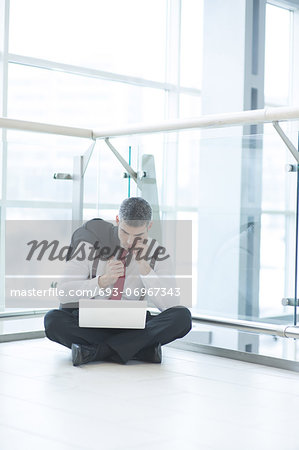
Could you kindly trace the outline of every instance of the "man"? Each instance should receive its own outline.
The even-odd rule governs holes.
[[[179,297],[165,294],[174,282],[173,277],[167,277],[171,271],[170,257],[162,251],[164,256],[159,259],[159,247],[157,243],[153,246],[148,238],[148,232],[152,225],[152,210],[149,204],[143,198],[135,197],[123,200],[116,218],[117,227],[111,231],[115,234],[120,245],[120,258],[115,258],[115,253],[107,259],[101,258],[97,259],[96,275],[92,277],[95,259],[83,258],[70,258],[66,263],[66,277],[57,287],[65,293],[60,299],[62,303],[59,309],[49,311],[46,315],[44,321],[46,335],[49,339],[72,349],[72,357],[73,365],[77,366],[92,361],[101,361],[108,360],[124,364],[131,359],[160,363],[162,357],[161,346],[184,336],[190,331],[192,324],[190,311],[186,307],[179,305]],[[151,297],[152,302],[161,312],[157,315],[153,315],[147,310],[145,329],[126,329],[88,328],[78,327],[78,308],[73,302],[79,300],[80,296],[74,296],[77,290],[93,292],[92,298],[129,299],[139,299],[142,291],[158,287],[156,295]],[[154,260],[145,257],[149,252],[150,247],[155,256]],[[87,248],[91,248],[90,243],[86,242],[80,242]],[[118,292],[122,282],[122,297]],[[99,221],[98,226],[107,222]]]

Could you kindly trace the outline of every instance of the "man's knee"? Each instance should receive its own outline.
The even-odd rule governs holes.
[[[183,331],[186,334],[191,330],[192,326],[192,318],[190,310],[184,306],[180,305],[168,309],[171,310],[174,316],[174,319],[179,326]]]
[[[44,318],[44,323],[45,333],[48,338],[52,340],[55,340],[55,336],[61,325],[62,311],[57,309],[53,309],[55,310],[51,310],[47,313],[46,314]]]

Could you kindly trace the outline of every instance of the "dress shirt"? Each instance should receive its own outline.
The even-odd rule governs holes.
[[[166,259],[162,261],[156,260],[154,268],[146,275],[141,275],[139,269],[139,264],[133,256],[130,262],[126,268],[126,275],[122,298],[122,300],[139,300],[142,294],[141,289],[145,288],[147,292],[144,299],[148,301],[148,306],[152,306],[156,307],[161,311],[180,304],[179,290],[176,286],[175,277],[173,271],[173,267],[170,256]],[[58,291],[63,291],[63,295],[59,295],[59,299],[61,303],[68,303],[75,302],[82,298],[109,299],[110,293],[104,289],[99,287],[98,280],[105,272],[107,261],[99,260],[97,268],[96,277],[92,278],[92,269],[93,261],[89,261],[87,257],[93,245],[87,242],[83,242],[78,245],[85,245],[86,258],[81,261],[75,258],[65,262],[65,269],[63,277],[57,284]],[[158,246],[159,246],[156,241],[150,254],[151,257]],[[169,254],[165,252],[160,258],[163,258]],[[113,284],[106,289],[113,289]],[[148,244],[149,246],[151,241],[149,238]]]

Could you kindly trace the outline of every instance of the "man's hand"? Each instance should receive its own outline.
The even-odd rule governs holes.
[[[138,240],[132,250],[133,256],[134,254],[135,259],[138,263],[141,276],[142,275],[146,275],[151,271],[151,267],[150,266],[144,257],[145,257],[149,247],[148,246],[143,240]]]
[[[124,264],[119,260],[109,259],[106,265],[106,270],[104,274],[103,275],[98,277],[98,281],[99,287],[104,289],[111,285],[115,283],[119,277],[124,276]]]

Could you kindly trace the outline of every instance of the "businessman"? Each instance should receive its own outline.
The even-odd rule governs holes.
[[[71,349],[73,366],[77,366],[93,361],[113,361],[123,364],[132,359],[156,363],[161,363],[162,357],[161,346],[184,336],[189,332],[192,326],[191,315],[189,309],[179,304],[179,296],[164,295],[171,288],[176,289],[174,277],[167,277],[171,271],[171,259],[159,245],[148,237],[148,232],[152,225],[152,210],[148,202],[138,196],[124,199],[120,207],[115,226],[99,219],[88,222],[72,237],[71,251],[66,266],[65,278],[59,283],[59,289],[64,295],[60,297],[60,308],[49,311],[45,316],[44,322],[46,337]],[[79,311],[78,306],[79,297],[74,296],[77,290],[93,292],[93,298],[109,299],[113,300],[140,299],[140,293],[154,287],[157,295],[149,298],[160,311],[156,316],[147,311],[145,328],[136,330],[130,329],[87,328],[79,327],[78,322]],[[103,258],[88,258],[83,250],[89,248],[96,248],[99,243],[108,243],[111,247],[119,250],[117,258],[115,251]],[[79,250],[86,257],[76,258],[72,257]],[[148,259],[149,249],[154,256]],[[130,292],[130,298],[126,298],[126,292]]]

